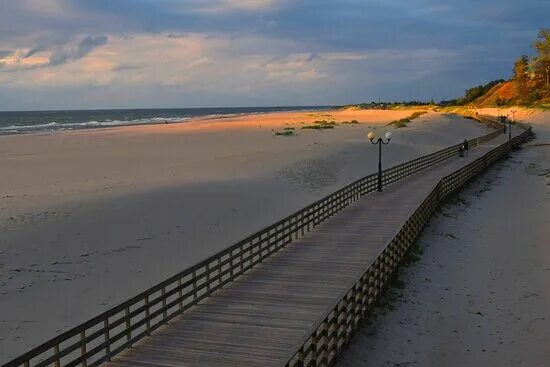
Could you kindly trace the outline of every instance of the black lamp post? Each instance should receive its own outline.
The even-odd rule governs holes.
[[[511,112],[512,114],[512,120],[509,121],[509,140],[511,140],[512,136],[512,121],[513,120],[515,123],[515,112],[517,111],[513,110]]]
[[[386,142],[381,138],[379,138],[375,140],[376,136],[373,132],[369,132],[368,137],[372,144],[377,144],[379,147],[379,152],[378,173],[378,184],[377,191],[381,192],[382,190],[382,173],[381,154],[381,150],[382,144],[387,144],[391,141],[392,133],[390,132],[386,132],[385,136],[386,140]]]

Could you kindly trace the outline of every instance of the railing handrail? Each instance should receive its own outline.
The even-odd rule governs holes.
[[[392,239],[388,244],[378,251],[377,255],[373,257],[372,261],[365,267],[366,270],[349,282],[349,286],[337,297],[328,310],[320,316],[305,335],[298,347],[289,354],[285,366],[302,366],[300,363],[294,364],[290,363],[298,356],[301,355],[299,362],[303,362],[307,354],[304,349],[308,342],[317,332],[321,326],[338,307],[363,277],[369,272],[371,268],[379,259],[385,251],[387,251],[388,246],[405,228],[409,223],[408,219],[396,232]],[[511,147],[525,140],[531,133],[531,125],[523,124],[519,125],[525,130],[520,134],[510,140],[485,154],[466,166],[467,167],[476,163],[484,160],[486,156],[506,145]],[[429,195],[439,188],[444,180],[456,173],[455,171],[439,180],[432,191],[424,201],[428,200]],[[438,199],[439,202],[450,193],[448,191],[444,196]],[[499,123],[498,121],[491,119],[491,121]],[[418,209],[417,207],[414,211],[415,213]],[[498,131],[499,135],[502,132]]]
[[[136,310],[130,312],[130,308],[145,300],[148,308],[149,297],[160,291],[164,292],[158,297],[151,303],[157,304],[162,301],[164,309],[167,298],[164,294],[167,287],[174,286],[170,295],[174,295],[176,289],[181,295],[182,289],[181,281],[188,276],[193,276],[185,284],[202,279],[195,274],[201,269],[205,269],[201,276],[205,277],[207,282],[212,281],[210,277],[214,271],[209,270],[209,266],[217,262],[219,267],[213,281],[215,290],[248,270],[266,257],[262,253],[266,248],[262,249],[262,243],[267,242],[267,255],[271,255],[290,242],[293,235],[298,236],[300,230],[303,236],[306,225],[308,230],[361,197],[376,190],[376,174],[371,174],[357,180],[278,221],[248,236],[229,247],[210,256],[190,267],[164,280],[131,298],[43,343],[22,355],[6,363],[3,367],[27,366],[31,360],[52,349],[58,351],[51,356],[44,356],[43,361],[55,360],[57,354],[63,356],[69,353],[59,349],[60,344],[78,336],[82,339],[66,348],[71,352],[88,342],[85,332],[103,322],[107,322],[107,326],[93,333],[95,340],[102,331],[108,336],[114,327],[108,325],[110,318],[123,311],[128,313],[114,322],[115,327],[132,318],[132,315],[146,306],[141,306]],[[384,182],[384,186],[423,170],[451,157],[457,153],[460,143],[384,170],[383,177],[389,176],[389,181]],[[228,274],[228,269],[222,274],[223,266],[219,266],[225,256],[230,256],[223,262],[226,266],[229,260],[232,267],[235,259],[234,251],[240,251],[240,270],[229,267],[231,275],[224,280],[223,276]],[[502,133],[498,130],[468,141],[472,147],[497,136]],[[202,283],[199,287],[191,288],[197,301],[206,295],[195,296],[207,287],[206,296],[210,293],[210,284]],[[495,120],[479,116],[478,120],[503,130],[502,124]],[[87,355],[92,352],[84,350],[81,364],[86,365]],[[180,313],[195,303],[192,302],[180,308]],[[130,333],[143,325],[141,324],[128,329]],[[270,235],[275,237],[275,248],[270,241]],[[260,244],[259,251],[253,251],[258,243]],[[147,315],[147,324],[154,318]],[[243,262],[243,257],[248,251],[247,259]],[[166,316],[160,323],[170,319]],[[173,286],[178,280],[181,285]],[[113,343],[120,339],[120,332],[117,338]],[[106,344],[106,350],[110,350]],[[107,355],[107,360],[111,357]]]

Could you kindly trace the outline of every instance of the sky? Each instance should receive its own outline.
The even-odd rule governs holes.
[[[379,100],[444,99],[461,96],[466,88],[496,79],[510,77],[513,60],[522,54],[534,54],[531,45],[541,27],[549,27],[550,0],[213,0],[0,0],[0,110],[187,107],[230,106],[333,105]]]

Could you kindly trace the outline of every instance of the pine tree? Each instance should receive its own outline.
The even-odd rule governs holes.
[[[543,78],[545,87],[546,87],[547,91],[550,91],[550,28],[545,28],[539,32],[537,41],[535,41],[534,46],[538,53],[538,54],[534,60],[535,73],[539,75]]]
[[[518,96],[520,100],[524,100],[528,97],[529,91],[528,80],[529,82],[529,61],[528,56],[524,55],[518,58],[514,64],[514,73],[513,80]]]

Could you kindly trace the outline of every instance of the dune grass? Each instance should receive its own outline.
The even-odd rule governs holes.
[[[318,120],[313,122],[313,125],[307,125],[302,127],[301,129],[310,129],[319,130],[328,129],[332,129],[338,124],[334,121]]]
[[[296,135],[294,131],[294,128],[285,128],[285,130],[281,132],[277,132],[276,131],[275,136],[292,136]]]
[[[427,113],[427,111],[417,111],[408,116],[408,117],[393,121],[388,124],[397,128],[399,128],[406,127],[408,123],[409,123],[413,120]]]
[[[344,121],[340,123],[343,124],[350,124],[355,125],[353,124],[358,124],[360,123],[356,120],[353,120],[349,121]]]

